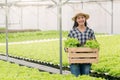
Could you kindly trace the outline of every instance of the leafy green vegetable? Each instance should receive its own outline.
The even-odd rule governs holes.
[[[76,47],[81,43],[77,40],[79,39],[73,38],[67,38],[69,39],[65,40],[65,47]]]
[[[85,44],[86,45],[80,46],[78,45],[80,45],[80,41],[79,43],[78,39],[74,38],[67,38],[69,39],[65,40],[65,47],[83,47],[95,48],[99,48],[99,43],[95,40],[87,40]]]
[[[85,47],[94,48],[98,48],[99,50],[99,43],[95,40],[87,40],[85,46],[84,44]]]
[[[1,63],[0,68],[0,80],[104,80],[106,79],[92,77],[88,75],[84,76],[86,75],[76,77],[71,74],[66,75],[56,74],[51,74],[47,72],[43,72],[38,70],[39,69],[29,68],[24,66],[20,66],[16,64],[13,64],[8,62],[2,61],[0,59],[0,65]]]

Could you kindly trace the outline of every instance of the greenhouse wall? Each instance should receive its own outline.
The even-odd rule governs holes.
[[[19,30],[30,29],[49,30],[59,30],[59,27],[57,25],[57,7],[55,6],[23,6],[19,7],[15,6],[10,6],[12,7],[9,7],[9,26],[8,28],[14,30],[12,29],[16,30],[21,29]],[[109,1],[107,2],[100,2],[96,3],[96,2],[91,3],[87,3],[81,4],[83,3],[77,4],[66,4],[62,6],[62,29],[67,31],[71,29],[73,25],[73,22],[71,18],[75,15],[76,10],[80,10],[84,12],[89,14],[90,15],[90,19],[88,21],[88,26],[93,29],[97,33],[106,33],[110,34],[111,32],[112,27],[111,23],[111,2]],[[115,34],[119,34],[120,32],[120,25],[119,21],[120,17],[120,2],[115,0],[113,9],[114,7],[113,13],[114,11],[113,20],[113,33]],[[5,9],[2,7],[0,7],[0,27],[5,27]],[[19,0],[9,0],[7,1],[13,3],[15,1],[21,1]],[[0,3],[5,3],[3,2],[5,1],[1,0]],[[20,0],[23,1],[31,1],[29,0]],[[32,1],[34,0],[30,0]],[[37,1],[39,0],[35,0]]]

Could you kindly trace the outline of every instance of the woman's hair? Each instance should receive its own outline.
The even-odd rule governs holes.
[[[78,24],[75,20],[74,23],[73,28],[79,27],[78,26]],[[85,21],[84,25],[87,26],[87,21]]]

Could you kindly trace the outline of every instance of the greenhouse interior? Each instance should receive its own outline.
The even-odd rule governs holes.
[[[120,80],[120,63],[119,65],[120,59],[120,21],[119,23],[120,15],[120,0],[0,0],[0,64],[1,62],[0,69],[0,80]],[[93,30],[87,33],[78,31],[79,32],[74,32],[75,21],[77,23],[78,16],[74,17],[78,13],[87,13],[83,16],[87,21],[87,25],[88,29]],[[81,74],[76,77],[72,71],[71,65],[76,64],[90,64],[90,69],[89,74]],[[86,40],[83,46],[82,41],[84,39]],[[88,38],[89,34],[93,37]],[[87,20],[87,14],[90,15]],[[77,41],[76,38],[80,38]],[[92,36],[92,31],[94,32]],[[75,20],[72,19],[75,18]],[[79,70],[82,71],[82,69]],[[78,24],[79,26],[79,21]],[[72,32],[73,29],[73,34]],[[74,35],[77,34],[79,35]]]

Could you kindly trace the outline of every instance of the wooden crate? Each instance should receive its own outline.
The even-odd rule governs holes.
[[[89,48],[67,48],[66,50],[68,54],[69,63],[71,64],[72,63],[97,63],[98,61],[98,53],[99,51],[96,47],[95,49]]]

